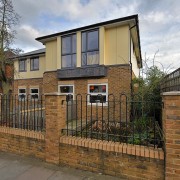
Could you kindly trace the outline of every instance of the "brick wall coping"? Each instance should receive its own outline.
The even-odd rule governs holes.
[[[43,95],[48,96],[67,96],[58,92],[53,92],[51,93],[46,93]]]
[[[121,153],[138,156],[164,160],[164,153],[162,149],[161,148],[157,148],[155,149],[151,147],[136,145],[121,143],[108,141],[104,141],[92,139],[80,138],[75,137],[61,136],[60,139],[60,143],[79,146],[86,147],[93,149],[97,149],[101,150],[114,152]]]
[[[164,96],[180,96],[180,91],[172,91],[168,92],[165,92],[160,95]]]
[[[4,133],[14,135],[26,137],[32,138],[40,140],[44,140],[45,139],[45,135],[41,132],[37,132],[25,130],[12,128],[4,127],[0,127],[0,133]]]

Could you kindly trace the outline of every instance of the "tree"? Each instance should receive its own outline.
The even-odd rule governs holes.
[[[135,93],[139,94],[138,98],[139,97],[141,101],[145,101],[147,104],[148,102],[149,110],[153,113],[151,114],[155,113],[156,120],[158,120],[161,125],[161,112],[162,106],[161,89],[160,85],[162,80],[166,74],[167,70],[166,72],[165,69],[161,63],[162,69],[158,68],[155,64],[155,57],[157,53],[158,52],[156,52],[152,60],[152,66],[150,66],[148,65],[148,61],[147,57],[143,62],[144,65],[142,71],[142,76],[133,80],[133,84],[138,84],[138,89],[134,89]]]
[[[6,77],[5,68],[7,64],[7,63],[12,65],[12,63],[9,59],[10,54],[16,52],[17,50],[11,48],[11,46],[15,37],[16,32],[14,29],[14,27],[19,23],[19,19],[20,17],[15,11],[13,5],[12,0],[0,0],[0,79],[2,83],[2,85],[3,93],[6,94],[8,93],[11,80]]]

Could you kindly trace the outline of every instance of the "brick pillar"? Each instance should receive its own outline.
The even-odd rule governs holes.
[[[167,92],[162,94],[164,103],[163,114],[163,128],[165,136],[166,154],[165,171],[165,175],[166,179],[172,179],[170,180],[176,179],[180,179],[180,92]]]
[[[46,134],[45,138],[46,142],[46,161],[52,163],[59,164],[59,139],[61,135],[61,129],[65,128],[66,124],[66,105],[65,101],[66,97],[65,95],[59,95],[59,93],[47,93],[49,94],[45,94],[45,102],[46,122]]]

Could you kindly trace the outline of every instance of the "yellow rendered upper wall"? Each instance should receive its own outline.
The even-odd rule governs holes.
[[[59,65],[60,66],[59,62],[58,64],[57,62],[57,40],[52,40],[54,41],[50,41],[46,43],[46,69],[44,70],[48,71],[52,71],[57,70],[57,66]],[[58,49],[60,52],[60,48],[58,45]],[[59,61],[60,60],[60,56],[58,56]],[[59,43],[61,41],[59,40],[58,40]]]
[[[129,60],[129,26],[117,26],[119,27],[114,27],[105,29],[105,57],[104,64],[107,65],[124,64],[128,64]]]
[[[140,70],[137,63],[137,59],[135,55],[135,50],[134,52],[132,37],[131,39],[131,55],[132,69],[133,72],[136,77],[139,77],[139,72]]]
[[[129,26],[127,25],[120,25],[122,26],[107,27],[101,26],[103,27],[99,27],[99,64],[102,65],[102,64],[107,65],[125,64],[129,64],[130,56],[130,41]],[[61,69],[61,36],[59,36],[54,40],[52,40],[48,42],[46,42],[46,66],[45,71],[56,71],[57,69]],[[76,54],[77,58],[77,62],[76,63],[77,67],[81,67],[81,31],[77,31],[79,32],[76,32],[77,36],[77,50]]]
[[[27,58],[27,71],[25,72],[19,72],[19,63],[18,59],[16,60],[14,60],[14,66],[15,70],[14,77],[15,80],[20,79],[25,79],[38,78],[42,78],[43,76],[43,74],[45,70],[45,56],[39,56],[39,70],[33,71],[30,70],[30,58]]]

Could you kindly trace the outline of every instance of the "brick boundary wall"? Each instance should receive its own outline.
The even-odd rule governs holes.
[[[57,93],[45,94],[46,128],[46,134],[35,132],[4,127],[0,127],[0,151],[12,152],[23,155],[32,156],[56,164],[61,164],[70,166],[81,169],[88,170],[130,179],[164,179],[164,168],[163,151],[160,149],[156,149],[135,145],[131,145],[86,139],[62,136],[61,130],[66,127],[66,103],[65,101],[66,97]],[[163,111],[163,128],[165,140],[165,179],[171,179],[173,180],[180,179],[180,92],[170,92],[162,94],[164,104]],[[136,155],[134,155],[134,151],[136,151]]]
[[[180,179],[180,92],[167,92],[162,94],[164,104],[163,113],[163,129],[165,137],[166,156],[165,171],[166,179],[174,180],[179,179]]]
[[[9,152],[22,155],[34,157],[44,160],[45,158],[45,141],[44,134],[37,132],[30,131],[18,129],[16,129],[5,127],[0,127],[0,151]]]
[[[114,176],[127,179],[164,179],[164,155],[162,149],[155,150],[150,148],[136,145],[130,145],[111,142],[102,141],[63,136],[60,139],[60,164],[64,165],[68,165],[73,167],[85,170],[97,172]]]

